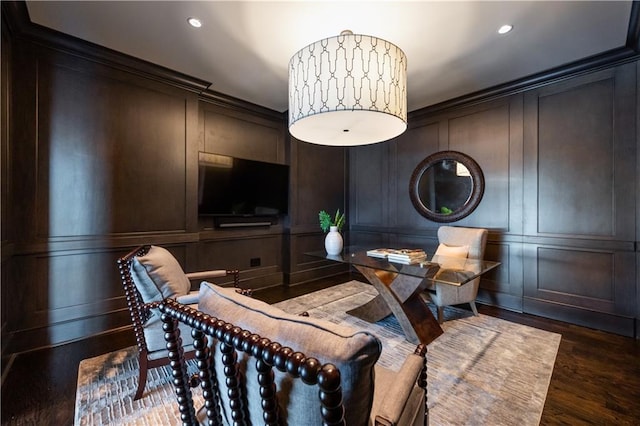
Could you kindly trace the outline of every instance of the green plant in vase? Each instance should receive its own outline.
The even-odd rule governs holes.
[[[345,214],[340,212],[340,209],[337,209],[335,216],[332,216],[324,210],[319,211],[319,218],[320,226],[324,233],[329,231],[332,226],[335,226],[340,233],[345,223]]]
[[[328,255],[333,256],[338,255],[342,252],[344,242],[340,232],[345,223],[345,214],[338,209],[335,214],[335,216],[331,216],[330,214],[323,210],[319,212],[319,218],[321,229],[326,233],[325,242],[325,248]]]

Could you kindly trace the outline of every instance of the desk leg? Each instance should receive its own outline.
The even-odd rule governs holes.
[[[370,323],[374,323],[384,318],[393,313],[382,296],[379,293],[377,296],[365,304],[351,310],[347,311],[347,313]]]
[[[380,294],[366,304],[352,310],[348,313],[369,322],[375,322],[393,313],[401,326],[407,339],[411,342],[417,344],[421,343],[428,344],[443,333],[443,330],[420,295],[422,278],[396,274],[354,265],[369,281]]]

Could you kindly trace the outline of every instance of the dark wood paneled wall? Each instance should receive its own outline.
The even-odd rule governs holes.
[[[196,206],[198,93],[168,83],[141,77],[125,70],[19,38],[13,46],[14,55],[11,65],[14,89],[9,157],[12,170],[8,191],[11,201],[8,220],[15,249],[2,290],[2,299],[11,301],[6,307],[7,332],[22,332],[14,341],[16,350],[62,342],[123,326],[129,322],[114,260],[135,245],[149,241],[168,245],[185,267],[189,268],[190,254],[185,243],[198,240]]]
[[[591,72],[543,86],[538,79],[534,88],[478,101],[477,97],[411,113],[408,132],[393,141],[359,148],[322,147],[289,139],[285,115],[207,90],[209,84],[39,27],[4,25],[10,7],[4,3],[2,20],[2,314],[3,350],[18,351],[59,343],[127,326],[129,321],[114,261],[139,243],[161,244],[171,250],[187,272],[221,267],[240,269],[243,284],[256,288],[277,285],[303,285],[306,281],[342,272],[343,266],[311,259],[303,253],[324,248],[318,224],[318,210],[346,210],[349,217],[346,243],[380,246],[418,245],[433,251],[438,224],[427,221],[414,210],[408,198],[408,182],[414,167],[428,154],[451,148],[471,155],[482,167],[486,180],[485,197],[475,213],[455,224],[490,228],[487,257],[503,262],[500,268],[484,277],[480,301],[630,335],[640,304],[640,254],[635,249],[640,238],[640,202],[637,171],[639,65],[634,62]],[[290,165],[290,213],[274,226],[255,229],[217,229],[209,219],[197,216],[197,170],[199,150]]]
[[[475,212],[452,225],[489,228],[490,232],[486,258],[502,262],[501,267],[483,278],[479,298],[482,302],[633,336],[638,316],[636,265],[637,205],[638,201],[637,148],[637,62],[631,62],[501,98],[478,103],[471,106],[459,105],[433,113],[416,113],[410,117],[410,128],[405,134],[392,141],[372,146],[353,148],[350,154],[350,219],[352,240],[359,243],[398,246],[411,245],[433,250],[437,244],[436,231],[439,225],[422,217],[413,208],[408,197],[408,182],[413,170],[424,157],[441,150],[461,151],[473,157],[482,168],[486,181],[484,198]]]
[[[640,241],[640,184],[638,180],[640,176],[636,176],[636,187],[634,192],[635,196],[635,209],[636,213],[635,218],[635,233],[636,269],[636,312],[635,316],[636,320],[636,338],[640,338],[640,244],[637,243]],[[640,61],[636,61],[636,116],[635,120],[636,126],[636,131],[635,135],[636,139],[636,173],[640,173],[640,143]],[[640,33],[640,22],[638,22],[635,31],[636,36]],[[635,46],[638,47],[640,43],[640,39],[636,37]],[[640,15],[640,10],[636,9],[636,13]]]
[[[636,278],[635,254],[637,178],[636,163],[637,151],[636,128],[636,63],[630,63],[528,92],[525,99],[525,212],[525,233],[533,238],[525,247],[525,257],[528,261],[524,276],[524,295],[525,311],[563,319],[580,324],[629,335],[634,333]]]
[[[130,322],[116,266],[116,259],[138,244],[152,243],[168,247],[186,271],[227,268],[240,270],[242,285],[254,288],[302,283],[311,279],[341,272],[343,268],[305,258],[303,252],[322,248],[323,237],[317,219],[319,209],[346,209],[346,150],[290,142],[285,127],[285,115],[210,91],[202,81],[165,70],[44,29],[10,34],[3,25],[2,134],[2,299],[3,349],[12,352],[65,342],[127,326]],[[217,229],[210,218],[198,217],[197,208],[198,152],[208,152],[291,165],[290,215],[282,217],[276,225],[256,228]]]
[[[198,259],[197,270],[205,270],[219,267],[239,269],[242,274],[243,285],[256,288],[283,284],[284,279],[283,260],[287,255],[285,243],[288,230],[287,217],[280,217],[278,225],[255,228],[216,228],[212,217],[199,217],[199,241],[197,245]],[[287,151],[288,142],[284,127],[282,114],[268,111],[261,108],[248,109],[234,107],[214,97],[203,94],[200,98],[198,151],[282,164],[288,164]],[[259,265],[253,267],[250,259],[258,259]]]
[[[11,264],[10,260],[13,254],[13,234],[8,226],[10,224],[9,217],[10,209],[6,208],[12,202],[9,195],[9,190],[12,166],[9,160],[10,118],[11,120],[10,109],[12,85],[11,72],[12,54],[11,37],[8,24],[3,13],[1,19],[0,74],[0,182],[0,279],[3,288],[8,281]],[[0,327],[4,337],[8,320],[7,309],[10,303],[8,298],[3,293],[0,297]],[[7,342],[2,338],[2,353]]]
[[[347,148],[321,146],[298,141],[292,138],[290,147],[291,157],[291,174],[292,186],[290,196],[290,232],[288,244],[289,254],[287,267],[288,273],[286,283],[290,285],[300,284],[312,279],[344,272],[345,268],[341,265],[318,260],[304,255],[305,252],[324,250],[324,236],[319,229],[318,214],[321,209],[333,213],[338,209],[348,212],[346,183],[348,182],[347,165],[348,152]],[[344,236],[347,245],[349,236],[347,231]]]

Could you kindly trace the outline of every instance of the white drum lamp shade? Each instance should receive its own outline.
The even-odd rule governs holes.
[[[338,36],[321,40],[303,48],[292,57],[289,64],[289,130],[292,136],[299,140],[322,145],[349,146],[370,144],[389,140],[403,133],[407,126],[407,82],[406,78],[407,62],[404,52],[394,44],[372,36],[358,35],[346,31]]]

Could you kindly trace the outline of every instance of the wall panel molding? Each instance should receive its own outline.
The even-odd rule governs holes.
[[[395,207],[390,210],[390,216],[389,225],[398,228],[408,227],[418,229],[426,227],[433,227],[433,224],[416,211],[410,200],[409,191],[409,185],[413,172],[423,159],[434,153],[438,152],[441,135],[441,124],[436,120],[411,125],[407,131],[390,144],[390,153],[389,157],[390,169],[389,181],[395,184],[390,185],[390,201]]]
[[[61,53],[84,58],[96,63],[110,66],[150,81],[156,81],[163,84],[198,93],[206,89],[212,83],[186,75],[104,47],[54,30],[31,22],[26,5],[24,1],[2,2],[2,16],[8,16],[6,21],[11,29],[13,36],[17,39],[24,39],[55,50]]]
[[[3,172],[11,170],[7,181],[11,211],[3,219],[2,228],[16,237],[2,240],[3,337],[12,332],[19,351],[59,343],[127,326],[129,319],[121,298],[115,259],[141,243],[169,246],[187,271],[233,266],[241,270],[243,282],[259,287],[293,284],[345,272],[343,265],[305,259],[304,252],[323,249],[323,237],[316,219],[319,209],[347,208],[349,229],[344,235],[349,243],[377,246],[419,244],[434,248],[438,225],[419,218],[402,203],[412,158],[452,147],[470,150],[484,161],[497,195],[487,196],[485,210],[458,225],[480,226],[491,224],[488,256],[505,265],[486,279],[479,297],[482,302],[626,334],[640,318],[639,216],[640,194],[638,141],[640,137],[640,67],[637,43],[639,4],[634,3],[634,45],[574,64],[409,113],[409,130],[399,139],[367,148],[329,150],[290,139],[286,131],[286,115],[208,90],[210,84],[29,23],[24,2],[2,2],[3,66],[9,68],[7,104],[11,110],[9,128],[2,132],[10,144],[1,150],[11,157],[2,163]],[[607,235],[579,232],[571,222],[553,232],[538,232],[538,100],[543,95],[602,80],[613,79],[613,187],[615,203]],[[219,232],[197,217],[197,151],[205,149],[207,113],[224,117],[214,127],[231,126],[230,134],[243,138],[241,151],[254,156],[253,147],[265,148],[258,156],[291,165],[291,213],[284,223],[268,229]],[[75,223],[61,223],[61,232],[49,232],[50,221],[41,195],[49,189],[49,161],[41,161],[53,147],[56,153],[76,155],[75,167],[106,156],[104,170],[122,160],[112,171],[137,188],[114,185],[119,211],[112,215],[94,208],[96,226],[88,231]],[[546,276],[539,271],[554,262],[551,255],[538,262],[538,248],[545,254],[572,253],[562,259],[587,263],[590,258],[614,260],[613,273],[597,282],[582,281],[579,267],[563,282],[553,282],[552,271],[565,272],[556,265]],[[83,217],[81,185],[56,184],[57,193],[71,190],[69,220]],[[84,262],[99,262],[95,276],[65,279],[60,269],[82,269]],[[85,113],[115,122],[115,136],[86,119],[70,120]],[[103,187],[96,184],[85,191],[88,206]],[[82,96],[94,83],[106,89],[89,99]],[[76,150],[65,135],[84,138],[88,144]],[[143,153],[153,161],[140,165],[128,157]],[[480,133],[483,145],[473,146],[464,140]],[[76,292],[68,302],[48,292]],[[593,302],[604,294],[605,288],[614,296],[610,302]],[[231,155],[238,155],[226,137],[221,140]],[[258,268],[247,265],[253,256],[264,260]],[[7,36],[12,50],[7,63]],[[257,135],[268,142],[250,142]],[[52,130],[58,144],[50,145]],[[111,223],[98,225],[104,216]],[[120,96],[108,95],[113,88]],[[64,89],[62,96],[51,92]],[[144,126],[135,126],[140,117]]]
[[[389,226],[390,183],[389,170],[389,142],[350,148],[349,157],[350,161],[349,168],[349,201],[350,213],[349,218],[351,225],[384,226]]]
[[[624,66],[603,71],[527,94],[525,102],[526,115],[525,122],[525,233],[531,235],[581,236],[585,238],[608,238],[616,240],[632,240],[635,233],[634,200],[627,195],[632,192],[636,166],[628,161],[637,154],[634,133],[628,131],[636,126],[628,115],[634,116],[635,104],[631,66]]]
[[[358,205],[359,215],[379,218],[378,222],[358,220],[351,228],[352,241],[367,246],[398,246],[413,245],[428,249],[436,243],[435,232],[440,225],[425,220],[414,222],[402,203],[404,155],[408,158],[428,148],[412,138],[411,131],[433,128],[431,150],[459,150],[474,157],[485,173],[486,189],[481,205],[472,215],[452,225],[489,228],[491,239],[487,247],[487,257],[503,264],[483,280],[478,298],[480,302],[532,313],[542,312],[551,317],[570,321],[569,312],[583,325],[610,330],[613,323],[617,333],[630,334],[628,318],[639,314],[633,302],[638,301],[635,255],[638,237],[636,208],[639,184],[636,172],[638,130],[638,64],[625,63],[510,96],[480,103],[471,103],[430,114],[417,115],[406,135],[389,142],[388,157],[383,158],[384,147],[377,148],[375,157],[368,149],[352,148],[352,173],[373,169],[372,179],[366,180],[363,174],[350,184],[357,192],[378,195],[358,198],[351,195],[351,205]],[[391,189],[392,202],[385,201],[387,178]],[[388,204],[388,213],[382,214],[379,202]],[[595,267],[598,272],[586,273],[589,267]],[[384,166],[390,171],[383,175]],[[600,185],[591,190],[589,185]]]

